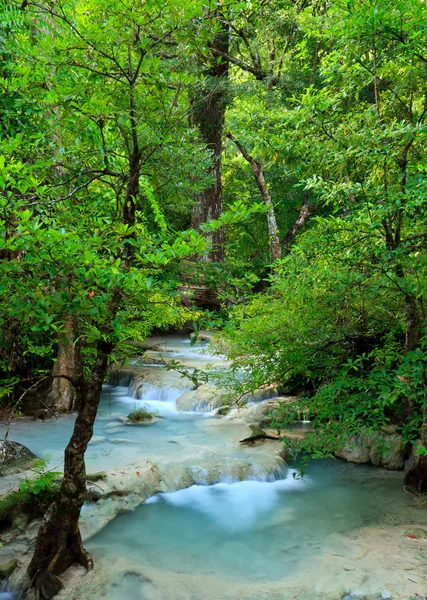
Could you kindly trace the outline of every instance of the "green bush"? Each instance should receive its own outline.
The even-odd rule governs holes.
[[[134,411],[130,413],[127,417],[129,421],[136,423],[141,422],[151,421],[153,418],[153,413],[148,410],[148,404],[138,408],[135,407]]]

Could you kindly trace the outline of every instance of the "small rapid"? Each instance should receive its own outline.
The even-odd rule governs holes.
[[[317,579],[329,589],[346,581],[355,581],[352,564],[357,555],[351,543],[362,528],[384,526],[407,509],[407,499],[398,482],[391,484],[390,479],[371,467],[338,463],[331,460],[310,464],[304,479],[298,476],[299,470],[287,469],[276,480],[273,476],[268,480],[221,481],[213,485],[195,485],[173,492],[157,493],[133,511],[121,514],[88,542],[88,549],[106,565],[122,565],[113,579],[108,598],[134,598],[179,600],[189,598],[205,599],[258,598],[299,598],[296,592]],[[288,594],[256,595],[256,587],[269,583],[292,589]],[[241,586],[255,586],[253,596],[237,595]],[[384,580],[372,578],[368,581],[370,586],[384,587]],[[321,567],[326,559],[328,568]],[[329,599],[340,597],[326,594]]]
[[[238,443],[250,433],[248,424],[263,416],[263,403],[271,399],[272,390],[264,390],[258,398],[250,397],[246,418],[238,408],[222,419],[211,412],[209,401],[182,403],[187,410],[178,410],[179,398],[192,390],[192,383],[158,363],[137,364],[119,370],[117,380],[122,386],[104,385],[93,437],[86,453],[87,473],[105,471],[106,481],[96,480],[91,489],[100,495],[104,487],[110,493],[84,505],[80,523],[85,539],[85,547],[92,553],[99,568],[92,579],[86,577],[74,595],[84,600],[252,600],[267,599],[336,600],[342,596],[330,593],[331,589],[348,590],[351,584],[357,590],[363,583],[376,590],[386,582],[380,578],[365,576],[372,569],[368,558],[357,571],[352,562],[370,553],[375,540],[369,539],[368,550],[359,550],[355,544],[360,532],[371,528],[376,534],[406,514],[408,522],[416,522],[417,516],[410,511],[399,477],[374,468],[332,461],[312,462],[301,479],[297,465],[290,469],[281,457],[281,442],[271,441],[249,447]],[[44,422],[14,422],[9,436],[27,446],[39,456],[50,455],[50,468],[61,471],[64,447],[70,436],[74,421],[73,415]],[[175,338],[164,343],[160,358],[166,352],[191,367],[204,368],[210,360],[203,348],[192,348],[187,340]],[[147,407],[156,417],[151,424],[129,424],[125,417],[138,407]],[[14,596],[5,587],[0,592],[0,600],[14,600]],[[294,425],[295,430],[309,430],[310,424],[303,421]],[[7,489],[16,482],[4,477],[0,482]],[[215,356],[214,364],[223,367],[223,359]],[[382,557],[384,542],[375,556]]]

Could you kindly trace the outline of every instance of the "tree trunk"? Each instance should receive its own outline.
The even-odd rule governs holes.
[[[289,250],[294,240],[296,235],[299,230],[305,223],[315,209],[310,210],[309,201],[309,196],[307,192],[304,197],[300,210],[299,215],[297,219],[293,225],[289,230],[285,236],[283,242],[285,247]]]
[[[405,298],[405,322],[406,326],[405,343],[405,348],[406,352],[414,350],[419,346],[419,334],[420,314],[417,305],[417,299],[412,295],[407,294]]]
[[[417,301],[414,296],[408,294],[405,298],[405,318],[406,324],[405,347],[406,353],[415,350],[419,345],[419,334],[420,314],[417,305]],[[406,474],[404,478],[404,489],[409,492],[415,495],[422,495],[427,493],[427,456],[420,455],[415,457],[414,465]],[[427,451],[427,406],[423,406],[423,422],[420,433],[420,441],[423,448]],[[414,408],[414,402],[406,398],[404,411],[407,418],[410,418]],[[427,368],[424,373],[423,384],[427,391]]]
[[[267,221],[269,236],[269,244],[272,260],[274,262],[280,259],[282,255],[278,228],[273,204],[264,176],[262,162],[256,160],[249,154],[244,146],[234,137],[232,133],[228,132],[227,137],[235,143],[244,158],[250,165],[265,205],[267,208]]]
[[[55,410],[61,412],[70,412],[78,408],[77,403],[77,393],[71,381],[80,377],[82,372],[82,366],[79,343],[77,337],[77,328],[76,317],[72,315],[66,315],[63,320],[63,326],[61,330],[58,334],[58,341],[57,358],[52,371],[53,381],[51,390],[49,396],[49,404]]]
[[[93,434],[93,429],[107,367],[110,346],[104,342],[99,342],[97,352],[97,357],[92,372],[92,378],[90,382],[86,380],[74,381],[75,386],[80,389],[82,396],[82,405],[75,422],[73,433],[65,450],[64,461],[64,477],[57,500],[49,510],[50,514],[39,530],[33,557],[28,569],[28,575],[36,591],[36,599],[49,600],[64,587],[59,575],[74,563],[79,563],[89,570],[93,567],[91,555],[84,550],[78,524],[79,517],[86,493],[86,474],[84,456],[88,444]]]
[[[191,100],[191,117],[194,124],[198,129],[202,140],[212,155],[212,162],[209,172],[213,179],[213,183],[197,196],[197,203],[193,206],[192,221],[192,227],[198,229],[201,224],[210,220],[219,218],[223,210],[222,185],[222,141],[227,100],[228,72],[228,61],[217,63],[215,56],[212,60],[213,66],[203,69],[206,77],[204,84],[198,91],[197,96],[193,93]],[[210,262],[221,262],[224,257],[224,230],[221,228],[212,234],[211,241],[211,249],[206,258]],[[212,47],[227,53],[229,48],[229,27],[218,10],[216,20],[220,22],[221,28],[213,40]]]

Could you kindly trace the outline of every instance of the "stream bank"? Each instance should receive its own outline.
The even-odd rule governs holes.
[[[73,569],[64,577],[68,584],[59,597],[65,599],[194,600],[265,599],[334,600],[359,590],[364,597],[379,598],[381,593],[390,590],[394,598],[406,599],[423,592],[425,565],[418,552],[427,543],[421,537],[409,538],[407,532],[423,528],[424,512],[417,508],[412,498],[401,490],[402,473],[331,461],[311,464],[304,480],[293,477],[297,473],[285,464],[281,443],[270,440],[247,448],[238,442],[249,434],[249,424],[264,414],[269,399],[221,419],[201,405],[198,410],[178,411],[179,397],[192,391],[191,381],[161,367],[165,352],[189,366],[225,365],[223,358],[205,356],[203,344],[191,348],[185,339],[165,340],[166,348],[150,352],[151,366],[131,365],[129,381],[117,381],[128,386],[105,386],[92,441],[87,453],[88,473],[97,473],[88,484],[88,501],[83,508],[80,523],[86,546],[95,556],[96,570],[82,578],[80,569]],[[27,445],[36,455],[51,454],[51,467],[61,469],[62,453],[73,424],[73,416],[65,416],[55,421],[12,424],[13,438]],[[10,584],[18,586],[31,554],[38,523],[34,522],[24,532],[11,536],[0,550],[0,563],[16,559],[19,565],[12,575]],[[125,424],[122,419],[136,407],[146,405],[158,412],[154,423],[142,426]],[[3,490],[16,483],[20,476],[15,474],[0,479]]]

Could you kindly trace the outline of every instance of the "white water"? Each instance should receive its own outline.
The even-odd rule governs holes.
[[[408,501],[399,481],[377,476],[379,472],[373,468],[330,461],[311,464],[304,479],[294,478],[294,471],[290,470],[278,481],[221,482],[211,486],[197,485],[170,493],[156,494],[134,511],[120,515],[87,543],[88,549],[106,565],[116,563],[129,566],[115,580],[109,598],[165,598],[172,600],[191,598],[203,600],[203,577],[215,578],[219,583],[229,581],[229,586],[278,582],[310,570],[311,559],[329,552],[351,556],[343,541],[345,535],[366,526],[387,525],[407,511]],[[162,572],[168,582],[177,576],[180,587],[157,597],[163,589]],[[208,598],[235,598],[218,591],[216,596],[211,589]],[[160,578],[147,587],[147,577],[152,578],[153,568]],[[294,595],[280,595],[270,597],[290,600]],[[330,585],[333,590],[335,573],[330,573]],[[135,574],[135,569],[142,577],[130,577],[129,573]],[[419,517],[415,508],[412,518]],[[372,564],[372,575],[377,569]]]
[[[266,475],[262,458],[263,447],[243,448],[238,444],[245,426],[231,419],[219,419],[205,413],[178,413],[175,402],[184,389],[171,387],[167,388],[144,383],[139,400],[133,397],[134,390],[105,386],[92,442],[87,451],[88,471],[110,470],[147,459],[169,466],[184,461],[199,484],[173,492],[154,495],[134,511],[120,514],[86,544],[98,563],[114,573],[108,587],[81,600],[100,600],[106,597],[117,600],[190,600],[247,598],[215,590],[216,581],[243,582],[251,585],[281,581],[305,569],[311,559],[329,550],[330,539],[369,525],[388,524],[407,511],[407,497],[402,491],[400,481],[379,477],[376,469],[330,461],[311,464],[304,479],[294,478],[295,471],[277,468],[273,475]],[[55,421],[13,424],[9,437],[26,445],[38,455],[51,454],[51,467],[61,466],[64,446],[70,435],[74,420],[71,416]],[[145,426],[126,426],[118,419],[144,404],[158,411],[160,419],[154,424]],[[234,481],[230,476],[229,464],[236,460],[246,460],[251,464],[246,481]],[[192,348],[183,349],[184,343],[174,339],[174,347],[184,357],[205,365],[207,359]],[[218,462],[218,484],[206,485],[208,474],[203,464],[213,457]],[[204,597],[203,577],[214,578],[214,590]],[[290,599],[298,596],[280,594],[272,596],[261,594],[255,598]],[[12,600],[13,595],[0,591],[0,600]],[[185,577],[176,584],[173,577]],[[334,576],[331,572],[331,589]]]
[[[293,478],[296,472],[289,469],[284,478],[272,482],[267,480],[250,480],[238,482],[223,482],[208,486],[196,485],[175,492],[158,494],[145,501],[145,505],[163,502],[173,507],[192,509],[207,517],[207,521],[227,533],[233,533],[252,529],[259,519],[271,511],[280,501],[279,493],[291,489],[301,491],[306,490],[309,485],[307,479],[304,481]]]
[[[166,415],[172,413],[177,413],[176,401],[182,394],[193,389],[190,387],[181,388],[157,387],[148,383],[144,383],[132,394],[134,395],[130,399],[136,407],[147,405],[148,409],[152,411],[157,412],[162,415]]]

